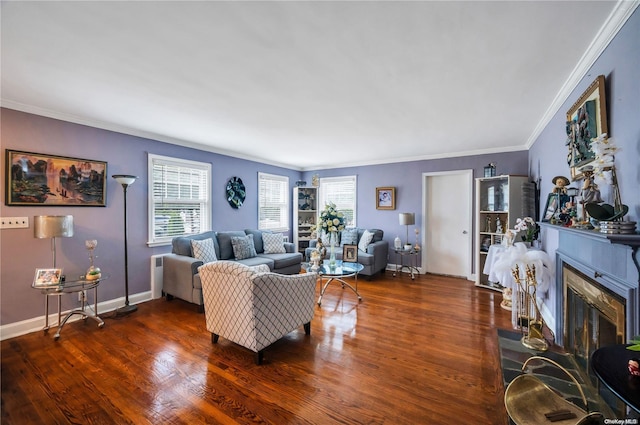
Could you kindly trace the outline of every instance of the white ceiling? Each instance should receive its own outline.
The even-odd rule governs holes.
[[[78,1],[2,2],[1,99],[4,107],[302,170],[527,149],[639,2],[591,1],[495,1],[434,2],[430,1],[276,2],[174,2],[166,1],[112,2]]]

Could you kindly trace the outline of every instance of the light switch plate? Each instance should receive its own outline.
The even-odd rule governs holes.
[[[0,220],[0,229],[23,228],[29,228],[29,217],[2,217]]]

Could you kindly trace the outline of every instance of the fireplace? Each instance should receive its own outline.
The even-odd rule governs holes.
[[[564,349],[573,355],[584,372],[591,372],[589,360],[594,351],[601,346],[626,343],[625,332],[625,300],[574,268],[565,263],[562,269],[562,276],[564,292]],[[597,386],[597,380],[593,373],[588,373],[592,384]]]
[[[593,352],[601,346],[625,343],[634,336],[640,334],[640,292],[639,288],[640,276],[640,266],[638,262],[638,248],[640,244],[640,235],[622,236],[613,236],[562,228],[558,232],[556,255],[556,281],[555,294],[548,299],[555,307],[550,316],[555,330],[556,343],[573,355],[583,377],[599,390],[601,395],[614,412],[624,414],[625,407],[615,395],[607,390],[599,381],[592,371],[589,361]]]

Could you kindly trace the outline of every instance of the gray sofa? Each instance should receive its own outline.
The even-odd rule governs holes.
[[[374,234],[372,241],[368,246],[366,253],[358,249],[358,263],[362,264],[365,268],[358,274],[370,277],[379,272],[384,272],[388,262],[388,255],[389,245],[387,241],[383,240],[383,231],[379,229],[368,229],[368,230]],[[308,248],[305,249],[305,257],[306,261],[310,261],[311,252],[316,248],[317,240],[311,240]],[[336,259],[341,260],[343,248],[340,244],[340,238],[341,234],[339,233],[339,240],[337,246],[335,247]],[[361,228],[357,228],[357,240],[360,241],[363,233],[367,229]],[[329,255],[329,248],[327,245],[327,258]]]
[[[225,231],[219,232],[211,231],[189,236],[174,238],[172,242],[172,253],[163,256],[163,292],[168,299],[176,297],[201,306],[203,305],[202,285],[198,271],[198,267],[204,263],[192,256],[191,240],[201,240],[212,239],[217,259],[224,260],[237,261],[248,266],[254,266],[262,264],[267,265],[272,272],[289,275],[299,273],[301,269],[302,254],[296,251],[294,243],[284,243],[285,253],[271,254],[265,254],[262,238],[262,231],[258,230],[247,229],[243,231]],[[240,260],[235,259],[231,238],[235,236],[252,235],[257,256]]]

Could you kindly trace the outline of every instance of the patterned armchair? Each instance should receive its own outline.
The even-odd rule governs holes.
[[[250,267],[237,262],[227,261],[218,261],[199,266],[199,272],[201,277],[207,330],[212,333],[212,343],[217,343],[219,335],[256,353],[255,360],[257,365],[263,362],[263,349],[304,324],[305,334],[310,335],[310,322],[314,315],[315,303],[316,273],[292,275],[283,275],[269,272],[269,267],[265,265]]]

